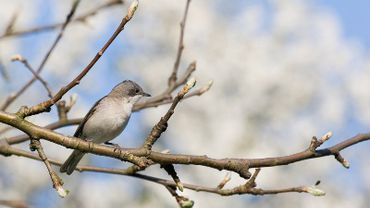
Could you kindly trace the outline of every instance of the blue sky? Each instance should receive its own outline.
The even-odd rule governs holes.
[[[367,25],[370,19],[370,13],[368,10],[370,7],[370,1],[363,0],[357,1],[317,1],[311,2],[315,5],[330,10],[333,14],[337,16],[341,25],[343,34],[346,38],[350,39],[355,40],[363,46],[366,51],[370,51],[370,27]],[[90,102],[91,104],[99,97],[108,91],[113,86],[121,80],[120,74],[110,74],[111,86],[108,86],[109,89],[102,89],[102,91],[93,95],[86,95],[86,97],[90,97]],[[128,135],[137,133],[139,130],[138,126],[133,124],[140,123],[140,116],[136,115],[136,116],[132,118],[133,123],[128,129],[131,132],[126,132],[125,138],[130,139]],[[113,45],[107,52],[106,56],[114,58],[114,55],[118,53],[120,49],[119,49]],[[44,9],[39,21],[46,20],[48,15],[50,15]],[[350,127],[352,132],[357,132],[358,125],[351,121],[352,125]],[[47,203],[44,201],[44,197],[34,199],[34,203],[39,204],[38,200],[43,203]],[[48,188],[49,189],[44,190],[40,190],[43,194],[44,192],[51,193],[55,198],[54,191]],[[33,50],[28,53],[23,54],[31,60],[33,60],[32,54]],[[80,95],[82,92],[77,88],[73,91],[77,91]],[[103,159],[95,161],[99,164],[103,161],[101,160],[107,161]],[[40,34],[36,34],[38,38],[43,36]],[[111,33],[107,30],[107,34]],[[34,40],[41,40],[36,38]],[[28,50],[23,50],[26,52]]]
[[[323,7],[327,8],[338,17],[340,22],[341,22],[344,36],[351,39],[358,39],[366,50],[368,51],[370,47],[370,25],[369,27],[370,14],[369,10],[370,6],[370,1],[366,0],[350,1],[322,1],[316,0],[314,4],[325,6]]]

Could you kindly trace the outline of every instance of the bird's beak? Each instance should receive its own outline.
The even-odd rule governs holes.
[[[143,92],[142,95],[143,96],[147,97],[151,97],[151,95],[145,92]]]

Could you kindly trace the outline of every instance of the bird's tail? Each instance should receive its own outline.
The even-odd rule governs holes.
[[[74,150],[73,153],[72,153],[61,167],[60,170],[61,173],[65,172],[69,175],[74,171],[77,165],[84,155],[85,153],[82,152],[78,150]]]

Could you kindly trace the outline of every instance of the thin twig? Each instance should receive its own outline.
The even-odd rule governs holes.
[[[184,98],[185,94],[187,94],[191,88],[193,88],[195,84],[195,79],[192,79],[188,81],[188,82],[177,95],[174,99],[171,106],[167,112],[160,120],[152,129],[150,133],[145,140],[145,141],[142,146],[142,148],[144,148],[148,150],[151,150],[152,146],[166,129],[168,125],[168,121],[171,117],[178,103]]]
[[[133,109],[134,111],[138,111],[144,109],[153,107],[157,107],[161,105],[173,103],[173,99],[169,99],[157,99],[160,101],[147,101],[141,102],[135,105]],[[202,95],[210,89],[213,83],[211,80],[207,85],[197,89],[195,89],[191,92],[185,95],[183,99],[187,99],[194,96],[200,96]],[[163,95],[162,97],[164,97]]]
[[[52,105],[53,105],[62,98],[62,96],[75,86],[79,84],[81,80],[90,70],[100,58],[116,38],[123,30],[125,25],[129,22],[133,15],[136,10],[137,6],[135,7],[131,6],[137,3],[135,0],[131,5],[127,14],[121,21],[121,22],[112,35],[109,39],[85,68],[81,71],[79,75],[75,77],[72,81],[58,91],[54,97],[50,99],[39,104],[29,108],[25,107],[20,109],[16,114],[21,117],[25,117],[37,114],[43,112],[48,111]]]
[[[33,75],[36,79],[40,81],[40,82],[43,86],[47,92],[50,99],[51,98],[53,97],[53,94],[47,82],[35,71],[26,59],[19,55],[17,55],[12,58],[12,61],[18,61],[22,63]]]
[[[164,185],[167,190],[168,190],[171,195],[172,196],[174,197],[180,208],[192,208],[194,204],[194,201],[189,199],[189,198],[182,196],[178,194],[177,195],[176,189],[175,187],[167,185]]]
[[[3,205],[7,207],[14,208],[26,208],[30,207],[26,204],[26,202],[19,200],[0,200],[0,205]]]
[[[65,21],[61,22],[55,23],[48,25],[42,26],[38,26],[31,28],[20,30],[12,30],[9,32],[5,32],[1,37],[0,35],[0,40],[9,37],[19,36],[28,35],[34,33],[50,31],[56,29],[60,27],[62,27],[65,22]],[[78,22],[84,22],[90,17],[95,15],[99,12],[117,5],[120,5],[124,3],[123,0],[111,0],[89,11],[84,14],[72,19],[71,22],[75,23]]]
[[[9,81],[9,77],[4,65],[3,64],[1,60],[0,61],[0,74],[5,81]]]
[[[177,73],[178,71],[181,58],[184,47],[184,43],[183,38],[184,40],[184,34],[187,16],[189,8],[190,2],[192,0],[187,0],[186,4],[183,18],[180,24],[180,35],[178,48],[176,58],[174,65],[173,70],[169,78],[168,82],[168,86],[174,85],[176,83],[177,77]]]
[[[31,139],[31,143],[30,145],[31,149],[37,150],[39,156],[42,162],[44,162],[45,165],[47,169],[51,179],[52,180],[53,188],[55,188],[60,197],[64,198],[67,195],[68,191],[64,190],[63,186],[62,188],[63,183],[59,176],[57,174],[52,168],[50,163],[44,152],[43,148],[39,140],[37,139]]]
[[[45,128],[53,130],[56,129],[61,128],[66,126],[77,125],[84,119],[82,118],[77,118],[75,119],[65,119],[67,120],[62,119],[59,121],[50,124],[44,127]],[[146,108],[155,107],[166,104],[172,103],[173,101],[171,98],[170,100],[166,100],[158,103],[150,103],[152,102],[144,103],[139,103],[135,105],[133,110],[134,112],[139,111]],[[212,81],[205,86],[188,93],[184,96],[183,100],[189,98],[193,96],[199,96],[208,91],[212,84]],[[29,140],[29,136],[25,134],[17,136],[16,136],[9,138],[6,139],[9,144],[16,144],[24,142]],[[12,129],[12,127],[7,127],[5,131]]]
[[[5,35],[9,34],[13,32],[13,30],[15,23],[16,22],[19,15],[19,10],[16,10],[13,14],[5,30],[4,35]]]
[[[84,119],[82,118],[77,118],[75,119],[70,119],[58,121],[48,125],[43,128],[45,128],[54,130],[55,129],[67,126],[76,125],[77,125]],[[134,112],[139,111],[146,108],[155,107],[166,104],[172,103],[173,101],[171,98],[170,100],[166,100],[158,103],[144,102],[146,103],[139,103],[135,105],[133,110]],[[212,81],[205,86],[188,93],[184,96],[183,100],[189,98],[193,96],[199,96],[209,90],[212,84]],[[24,135],[15,136],[10,138],[6,139],[9,144],[16,144],[24,142],[29,140],[28,136],[24,134]],[[12,127],[8,127],[7,129],[12,129]]]
[[[62,37],[64,33],[65,29],[70,22],[79,4],[80,0],[75,0],[69,13],[67,16],[65,21],[62,26],[60,31],[57,36],[52,45],[44,57],[36,71],[37,74],[40,74],[51,54],[59,42]],[[7,97],[4,104],[0,107],[1,110],[6,110],[9,106],[11,104],[21,95],[38,79],[35,76],[29,80],[26,84],[21,87],[21,89]]]
[[[167,174],[171,176],[173,180],[176,184],[177,188],[181,191],[183,191],[183,186],[181,181],[177,174],[176,169],[175,171],[174,165],[170,164],[165,164],[167,165],[161,165],[161,169],[162,167],[167,173]]]
[[[194,61],[190,63],[186,71],[178,81],[173,85],[169,86],[161,93],[146,100],[136,104],[134,107],[134,110],[139,110],[144,108],[157,106],[161,104],[161,103],[165,104],[174,102],[172,100],[172,98],[171,93],[179,87],[185,84],[188,80],[191,75],[196,69],[196,62]]]
[[[217,186],[217,189],[222,189],[231,179],[231,174],[232,173],[228,172],[223,179]]]
[[[199,192],[205,192],[223,195],[247,194],[258,195],[275,194],[291,192],[307,192],[308,194],[307,186],[294,187],[290,188],[277,189],[267,190],[256,188],[245,189],[243,190],[238,187],[230,189],[226,189],[222,190],[218,187],[214,188],[191,184],[187,183],[183,183],[183,187],[187,189]],[[152,182],[166,186],[172,187],[176,188],[176,184],[174,181],[155,177],[136,173],[132,173],[124,169],[104,168],[100,167],[79,165],[75,169],[81,172],[94,172],[111,174],[122,175],[133,177]],[[7,148],[1,148],[2,146],[0,144],[0,154],[7,155],[5,156],[16,155],[35,160],[42,161],[40,157],[37,155],[21,149],[10,146],[7,146]],[[55,160],[49,159],[50,163],[57,166],[61,166],[63,163]],[[244,184],[240,186],[245,186]]]

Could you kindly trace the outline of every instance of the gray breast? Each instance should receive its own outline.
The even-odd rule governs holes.
[[[132,105],[120,99],[121,100],[104,99],[99,105],[97,109],[94,113],[85,124],[83,131],[83,136],[89,139],[96,143],[101,143],[109,141],[113,139],[119,135],[123,131],[127,124],[129,120],[131,113]]]

